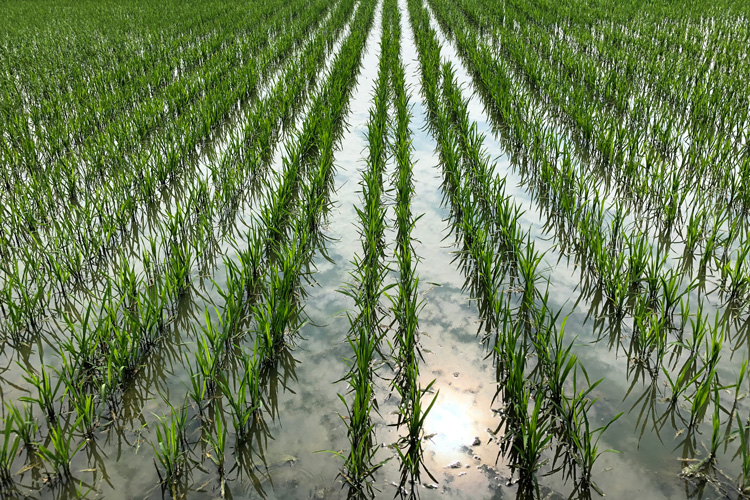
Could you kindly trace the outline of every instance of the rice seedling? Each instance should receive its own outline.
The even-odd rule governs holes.
[[[94,395],[85,393],[85,388],[75,382],[70,381],[68,378],[64,378],[66,389],[66,396],[71,406],[80,422],[79,424],[84,436],[87,440],[92,439],[95,431],[99,425],[100,410],[97,407]]]
[[[739,451],[741,460],[741,472],[739,480],[740,489],[746,494],[748,486],[748,481],[750,478],[750,450],[748,447],[748,442],[747,431],[740,418],[738,421],[739,430],[738,432],[740,440],[740,447]]]
[[[59,411],[57,407],[60,389],[63,383],[62,377],[58,377],[54,383],[43,365],[40,371],[40,375],[28,370],[24,366],[19,364],[26,374],[23,378],[36,389],[37,393],[36,397],[31,396],[19,398],[20,401],[36,404],[45,416],[49,425],[52,426],[57,423]]]
[[[689,425],[693,426],[701,422],[710,403],[716,377],[716,368],[704,370],[702,379],[697,384],[695,392],[692,397],[690,412],[690,416]]]
[[[10,418],[5,418],[2,432],[2,446],[0,449],[0,483],[4,489],[13,481],[11,469],[15,458],[21,444],[21,439],[18,434],[14,432],[14,421]]]
[[[423,406],[422,397],[432,389],[433,382],[423,389],[415,383],[411,384],[406,388],[396,387],[404,403],[399,409],[403,423],[406,428],[406,434],[400,437],[395,447],[401,463],[401,485],[403,486],[409,482],[413,484],[420,482],[422,470],[426,471],[430,478],[434,479],[424,465],[424,424],[439,395],[437,391],[428,406]],[[413,366],[407,369],[414,370]]]
[[[52,465],[56,472],[66,479],[71,477],[70,465],[73,458],[78,451],[85,445],[85,441],[81,441],[76,445],[74,442],[75,434],[81,423],[82,417],[78,417],[70,427],[66,429],[62,427],[61,422],[57,421],[48,428],[48,442],[43,444],[39,442],[37,451],[40,456]]]
[[[719,410],[720,408],[720,402],[717,389],[714,392],[714,412],[712,418],[712,429],[710,446],[709,459],[712,463],[716,461],[717,454],[720,447],[724,440],[724,437],[721,428],[721,422]]]
[[[737,379],[734,389],[735,394],[734,397],[735,404],[739,400],[745,397],[746,393],[740,392],[743,390],[742,386],[744,381],[747,374],[748,360],[744,360],[738,372]]]
[[[216,466],[218,470],[220,485],[220,494],[223,499],[225,496],[225,484],[226,480],[225,459],[225,454],[227,431],[222,415],[217,415],[214,419],[214,427],[215,435],[211,431],[205,438],[206,442],[211,446],[211,453],[209,453],[209,457]]]
[[[38,430],[38,423],[33,417],[33,411],[30,405],[24,404],[22,410],[13,404],[6,404],[6,408],[8,412],[7,420],[12,422],[14,431],[21,441],[24,447],[28,450],[34,450],[37,443],[36,437]]]
[[[244,366],[237,390],[229,386],[226,376],[219,378],[215,382],[222,394],[226,399],[232,411],[232,421],[238,442],[245,438],[254,422],[253,418],[262,405],[259,389],[259,362],[255,355],[256,349],[252,357],[245,355],[243,362]]]
[[[152,443],[156,458],[164,470],[164,477],[157,466],[157,472],[162,483],[174,494],[174,486],[184,472],[187,464],[187,455],[185,429],[187,418],[186,405],[178,409],[172,408],[172,413],[167,417],[157,417],[156,430],[156,443]]]
[[[671,392],[669,399],[670,405],[675,406],[678,402],[679,398],[687,392],[701,377],[705,370],[705,366],[696,367],[694,364],[694,358],[687,362],[673,379],[668,370],[662,365],[662,370],[667,379]]]
[[[550,443],[552,439],[549,429],[549,425],[542,415],[542,406],[543,402],[541,398],[536,398],[533,405],[533,409],[526,425],[521,426],[517,431],[513,439],[513,466],[519,470],[519,491],[525,494],[540,494],[536,473],[547,461],[541,459],[541,453]],[[530,397],[529,392],[525,391],[519,402],[523,406],[528,407]]]

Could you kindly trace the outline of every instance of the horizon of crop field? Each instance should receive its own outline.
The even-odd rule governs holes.
[[[750,48],[750,6],[741,1],[546,0],[273,0],[262,2],[103,0],[3,1],[0,31],[0,498],[267,498],[271,499],[400,498],[750,498],[750,224]]]

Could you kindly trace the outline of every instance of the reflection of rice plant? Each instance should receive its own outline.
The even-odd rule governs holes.
[[[581,399],[577,399],[573,402],[574,407],[566,413],[571,417],[571,432],[566,436],[572,443],[574,451],[574,458],[580,472],[577,479],[579,487],[583,489],[593,488],[601,494],[601,491],[592,479],[593,467],[597,459],[605,452],[617,452],[610,449],[600,451],[599,442],[602,435],[623,413],[616,416],[605,425],[592,430],[586,410],[591,403]]]

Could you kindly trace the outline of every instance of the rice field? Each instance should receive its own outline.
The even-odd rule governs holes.
[[[0,498],[181,498],[346,499],[375,497],[472,499],[545,498],[737,499],[750,497],[750,224],[750,4],[736,0],[649,2],[641,0],[272,0],[261,2],[106,0],[20,0],[2,2],[0,51]]]

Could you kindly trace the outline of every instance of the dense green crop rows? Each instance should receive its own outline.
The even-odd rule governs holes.
[[[430,431],[449,385],[426,345],[450,344],[447,310],[433,318],[423,276],[443,276],[432,268],[432,257],[451,251],[454,275],[464,282],[451,301],[471,300],[471,317],[457,319],[492,369],[471,374],[492,390],[490,447],[509,477],[491,484],[523,498],[545,497],[552,488],[583,498],[614,484],[602,471],[680,458],[685,466],[658,476],[713,497],[745,497],[750,489],[747,312],[750,302],[750,106],[750,9],[742,2],[571,0],[273,0],[266,2],[23,1],[0,2],[0,393],[0,496],[71,498],[110,493],[117,488],[106,471],[145,456],[147,477],[132,495],[230,497],[245,489],[263,497],[281,494],[265,453],[288,412],[334,420],[320,462],[340,460],[335,474],[315,480],[338,487],[294,495],[370,497],[392,482],[399,497],[440,494],[492,496],[449,486],[455,477],[441,471]],[[332,332],[336,340],[328,352],[341,368],[324,382],[296,378],[296,366],[312,356],[305,348]],[[278,399],[310,387],[320,391],[321,406],[292,411]],[[347,195],[346,151],[357,156],[356,199],[350,219],[338,199]],[[335,291],[329,325],[314,321],[317,288]],[[420,199],[437,177],[442,204],[424,209]],[[416,235],[439,231],[449,248],[426,248]],[[625,446],[622,460],[603,451],[613,441]],[[637,443],[610,437],[637,429]],[[311,437],[288,427],[302,449]],[[639,457],[641,440],[649,440],[653,456]],[[354,135],[364,140],[362,152],[347,149]]]

